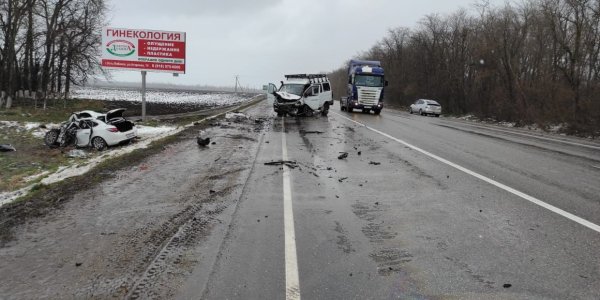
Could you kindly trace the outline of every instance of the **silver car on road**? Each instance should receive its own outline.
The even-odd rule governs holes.
[[[442,112],[442,108],[440,104],[435,100],[423,99],[419,99],[414,103],[410,105],[409,112],[410,114],[417,113],[421,115],[435,115],[435,117],[439,117]]]

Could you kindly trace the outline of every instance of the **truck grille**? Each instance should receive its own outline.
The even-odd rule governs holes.
[[[365,105],[376,105],[378,102],[378,93],[377,91],[365,90],[359,90],[358,94],[359,98],[359,103]]]

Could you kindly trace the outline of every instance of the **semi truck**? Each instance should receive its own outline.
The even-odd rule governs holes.
[[[384,77],[384,70],[379,61],[359,60],[351,60],[348,65],[348,75],[347,94],[340,99],[340,107],[342,111],[352,112],[356,109],[360,110],[364,113],[370,113],[372,110],[377,116],[383,108],[384,88],[388,83]]]

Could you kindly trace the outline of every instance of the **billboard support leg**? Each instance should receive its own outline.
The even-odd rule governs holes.
[[[141,90],[142,96],[142,121],[146,121],[146,76],[147,72],[145,71],[141,71],[142,79],[142,92]]]

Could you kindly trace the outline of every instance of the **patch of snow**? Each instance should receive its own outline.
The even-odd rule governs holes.
[[[150,103],[188,104],[198,104],[212,106],[225,106],[238,104],[251,98],[240,94],[226,93],[214,93],[192,92],[170,91],[155,91],[151,90],[146,92],[146,100]],[[141,92],[138,90],[118,89],[104,88],[79,87],[72,91],[72,97],[82,99],[105,100],[123,100],[135,102],[141,102]]]
[[[232,113],[228,113],[225,115],[225,119],[229,121],[243,121],[248,119],[248,116],[242,113],[230,112]]]
[[[498,122],[497,124],[504,127],[512,128],[516,126],[516,123],[512,122]]]
[[[32,185],[25,187],[15,191],[10,192],[0,193],[0,207],[11,202],[12,202],[18,198],[27,194],[34,186],[35,185]]]
[[[136,125],[137,131],[137,135],[142,138],[148,138],[152,137],[156,135],[163,134],[177,129],[177,127],[171,126],[163,126],[155,127],[140,125]]]
[[[50,171],[43,171],[43,172],[29,176],[23,178],[25,182],[30,182],[46,175],[50,173]]]
[[[6,127],[8,128],[19,127],[19,123],[15,121],[0,121],[0,127]]]
[[[40,127],[41,125],[41,123],[35,122],[26,122],[23,127],[27,130],[32,130]]]

